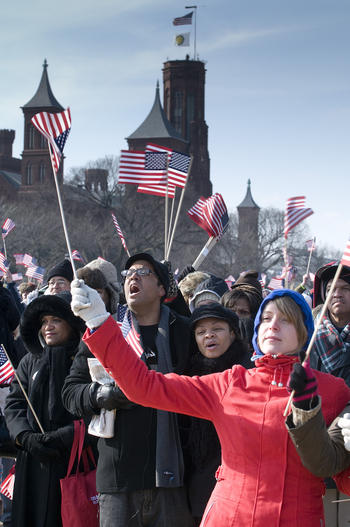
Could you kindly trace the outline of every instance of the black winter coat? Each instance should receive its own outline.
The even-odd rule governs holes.
[[[18,450],[16,465],[15,484],[12,511],[12,527],[62,527],[60,509],[61,504],[60,479],[66,475],[70,451],[68,447],[66,451],[61,451],[62,456],[60,460],[42,463],[36,458],[22,448]],[[74,418],[63,406],[61,399],[61,391],[64,379],[68,373],[79,341],[77,340],[70,345],[55,347],[45,347],[42,353],[36,354],[29,352],[21,360],[17,370],[18,376],[24,387],[45,432],[71,427],[71,439],[73,439],[73,423]],[[15,439],[23,432],[28,431],[41,432],[27,403],[16,379],[11,383],[10,393],[7,398],[5,409],[6,422],[11,436]]]
[[[106,439],[102,438],[98,440],[99,457],[97,467],[97,491],[103,493],[111,493],[119,491],[131,491],[154,487],[154,475],[149,479],[149,467],[145,466],[145,459],[154,457],[155,451],[151,452],[151,449],[155,449],[155,437],[151,435],[156,417],[156,410],[137,405],[128,401],[124,394],[120,390],[120,399],[116,414],[115,429],[114,437]],[[91,380],[87,362],[87,357],[94,357],[83,343],[74,361],[70,373],[65,382],[62,393],[63,404],[72,413],[78,417],[89,416],[96,412],[90,399],[89,392]],[[190,336],[189,319],[170,311],[169,338],[174,371],[179,374],[183,373],[188,365]]]

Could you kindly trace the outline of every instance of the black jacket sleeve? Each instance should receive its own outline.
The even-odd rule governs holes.
[[[99,412],[94,406],[90,396],[90,387],[92,383],[87,359],[93,356],[84,343],[80,343],[79,350],[75,357],[68,376],[66,377],[62,391],[62,396],[63,404],[68,411],[79,418],[84,417],[89,417]],[[119,404],[117,408],[127,409],[136,406],[128,400],[122,391],[118,388],[120,396]]]

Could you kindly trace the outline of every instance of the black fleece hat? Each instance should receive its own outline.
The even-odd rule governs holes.
[[[39,331],[41,327],[41,320],[44,315],[50,315],[59,317],[66,321],[75,331],[77,335],[83,333],[85,329],[85,325],[81,318],[75,316],[71,310],[70,303],[72,298],[70,292],[66,291],[55,295],[41,295],[28,304],[21,317],[20,324],[20,333],[27,350],[33,353],[42,353],[42,346],[39,339]]]
[[[241,337],[239,326],[239,319],[237,315],[232,311],[226,308],[220,304],[215,302],[216,303],[207,304],[199,307],[194,310],[191,316],[191,328],[193,329],[198,321],[207,318],[216,318],[227,322],[234,332],[237,337]]]
[[[137,253],[128,259],[125,265],[125,269],[129,269],[135,261],[143,260],[149,262],[153,267],[156,274],[159,279],[165,290],[166,296],[168,292],[170,283],[168,267],[164,264],[154,259],[151,254],[147,253]]]
[[[50,269],[48,272],[46,280],[47,284],[51,278],[55,276],[61,276],[65,278],[70,282],[73,280],[73,271],[71,263],[68,259],[66,259],[61,262]]]

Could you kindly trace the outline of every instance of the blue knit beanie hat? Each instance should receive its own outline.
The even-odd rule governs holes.
[[[311,309],[302,295],[294,291],[287,289],[279,289],[271,292],[262,302],[255,318],[254,325],[254,333],[252,341],[254,350],[252,360],[255,360],[260,357],[264,356],[258,346],[258,331],[263,310],[268,302],[278,297],[289,296],[300,308],[303,314],[304,323],[306,327],[308,336],[307,340],[301,351],[305,351],[307,348],[312,336],[314,329],[314,323]]]

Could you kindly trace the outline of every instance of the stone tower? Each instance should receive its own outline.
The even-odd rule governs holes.
[[[205,198],[212,194],[212,185],[210,179],[210,162],[208,148],[208,127],[205,121],[205,68],[203,62],[196,60],[189,60],[188,55],[186,60],[165,61],[163,71],[164,95],[164,110],[167,117],[175,129],[188,143],[188,153],[193,155],[193,161],[189,183],[191,192],[198,199],[202,194]]]
[[[55,113],[63,111],[64,109],[54,96],[50,85],[47,71],[48,65],[46,59],[44,60],[42,76],[37,90],[33,97],[22,108],[24,116],[24,147],[22,155],[22,179],[21,192],[26,191],[38,190],[44,186],[49,187],[54,186],[54,181],[48,147],[46,139],[37,130],[31,123],[31,119],[36,113],[45,111],[51,113]],[[59,183],[63,183],[63,159],[57,175]]]
[[[239,268],[234,271],[241,272],[250,269],[254,269],[259,270],[258,247],[258,227],[260,207],[255,202],[252,196],[251,189],[251,181],[248,179],[248,183],[246,195],[243,201],[237,206],[239,223],[238,226],[238,247],[236,263]]]

